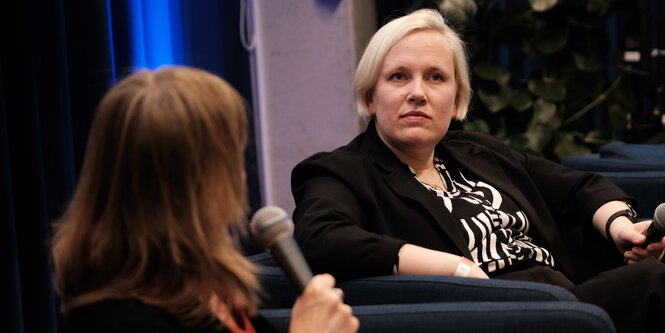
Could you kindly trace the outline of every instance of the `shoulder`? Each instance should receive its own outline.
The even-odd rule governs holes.
[[[340,149],[330,152],[322,152],[313,155],[299,163],[292,171],[291,178],[292,191],[305,186],[308,188],[311,186],[320,187],[334,179],[333,183],[337,184],[340,182],[354,188],[361,182],[365,182],[367,177],[372,177],[376,172],[376,168],[368,157],[356,152]]]
[[[358,171],[364,170],[370,172],[380,171],[391,172],[403,165],[390,149],[381,141],[371,122],[367,130],[356,137],[350,143],[331,152],[322,152],[313,155],[301,162],[296,168],[294,172],[299,168],[314,167],[322,167],[329,170],[334,173],[350,173],[357,175]]]
[[[320,152],[312,155],[302,161],[294,168],[293,173],[298,174],[313,169],[323,171],[327,170],[333,173],[341,174],[354,173],[361,169],[373,164],[373,160],[369,154],[363,152],[355,140],[348,144],[329,152]]]
[[[369,160],[367,156],[355,151],[343,149],[343,147],[331,152],[320,152],[312,155],[301,162],[297,165],[311,165],[330,166],[341,167],[361,164]]]
[[[65,316],[65,332],[140,332],[184,332],[176,319],[157,307],[145,304],[137,300],[129,299],[110,299],[79,307],[74,309]]]

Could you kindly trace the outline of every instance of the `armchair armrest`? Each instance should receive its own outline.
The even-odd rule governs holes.
[[[493,279],[487,280],[446,276],[412,275],[390,275],[364,278],[339,282],[338,286],[344,290],[346,303],[352,306],[354,315],[361,321],[361,332],[534,332],[543,333],[569,331],[590,333],[615,332],[614,325],[605,311],[594,305],[578,302],[574,295],[565,289],[555,286],[541,283]],[[288,332],[291,309],[296,297],[296,293],[289,280],[269,253],[261,253],[248,258],[261,266],[258,276],[264,289],[263,302],[260,312],[279,332]]]
[[[338,285],[345,291],[345,301],[352,305],[425,303],[430,302],[491,302],[495,301],[508,302],[569,301],[577,301],[576,297],[564,288],[542,283],[491,279],[487,280],[449,276],[419,275],[390,275],[364,278],[342,282]]]
[[[417,275],[389,275],[363,278],[339,282],[338,286],[344,290],[346,303],[350,305],[395,304],[402,304],[436,302],[485,302],[500,301],[504,302],[515,301],[535,302],[544,301],[577,301],[574,295],[563,288],[543,283],[514,281],[494,279],[487,280],[445,276]],[[261,266],[261,271],[257,274],[264,291],[262,309],[290,308],[294,302],[297,295],[285,273],[279,267],[269,266]],[[261,255],[257,258],[266,259],[270,256]]]
[[[665,170],[660,171],[624,172],[597,172],[607,177],[628,194],[636,198],[639,202],[638,215],[641,218],[652,219],[656,208],[659,204],[665,201]]]
[[[596,333],[616,332],[613,324],[608,315],[601,309],[593,305],[578,302],[561,301],[563,302],[465,302],[368,305],[353,306],[353,313],[360,320],[360,332],[469,332],[492,332],[496,333],[507,332],[575,332]],[[279,332],[287,332],[290,319],[290,309],[264,310],[259,311]]]
[[[578,170],[589,171],[605,176],[622,189],[629,195],[636,198],[639,202],[638,215],[641,218],[645,218],[652,219],[655,208],[662,202],[665,201],[665,161],[653,161],[631,160],[607,157],[609,158],[602,157],[598,154],[592,154],[583,156],[567,157],[562,160],[561,164]]]

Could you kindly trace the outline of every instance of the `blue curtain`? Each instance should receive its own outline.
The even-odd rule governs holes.
[[[239,41],[238,22],[239,2],[210,0],[192,1],[139,1],[125,0],[72,1],[4,0],[0,6],[0,19],[3,25],[3,49],[0,59],[0,181],[2,196],[0,214],[0,279],[3,332],[58,332],[59,320],[58,299],[53,289],[49,247],[52,221],[61,215],[75,187],[94,110],[101,97],[117,78],[127,74],[137,67],[153,67],[169,63],[190,65],[208,70],[227,79],[251,102],[248,56]],[[253,210],[260,206],[255,147],[252,140],[247,151],[248,177]],[[140,6],[143,24],[165,23],[169,25],[167,39],[157,40],[146,30],[137,35],[136,6]],[[156,50],[171,56],[170,60],[155,60]],[[137,61],[137,50],[142,47],[144,62]],[[153,16],[156,11],[167,16]]]

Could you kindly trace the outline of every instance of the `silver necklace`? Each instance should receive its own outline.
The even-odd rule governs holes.
[[[440,181],[441,185],[440,187],[438,184],[433,184],[424,180],[420,178],[418,178],[421,182],[437,190],[441,191],[445,191],[445,184],[440,173],[439,173],[437,169],[438,180]]]

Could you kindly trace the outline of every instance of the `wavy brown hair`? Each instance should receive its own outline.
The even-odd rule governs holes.
[[[215,321],[207,303],[215,293],[228,309],[242,309],[253,315],[256,311],[258,284],[254,274],[254,266],[237,251],[233,230],[242,230],[246,219],[247,201],[243,154],[246,142],[246,120],[244,100],[227,82],[207,72],[185,67],[170,67],[154,71],[141,71],[127,77],[110,90],[101,101],[92,126],[80,179],[71,203],[61,219],[56,222],[52,248],[57,289],[61,296],[63,311],[104,299],[115,298],[133,298],[162,308],[179,319],[186,326],[203,326]]]

